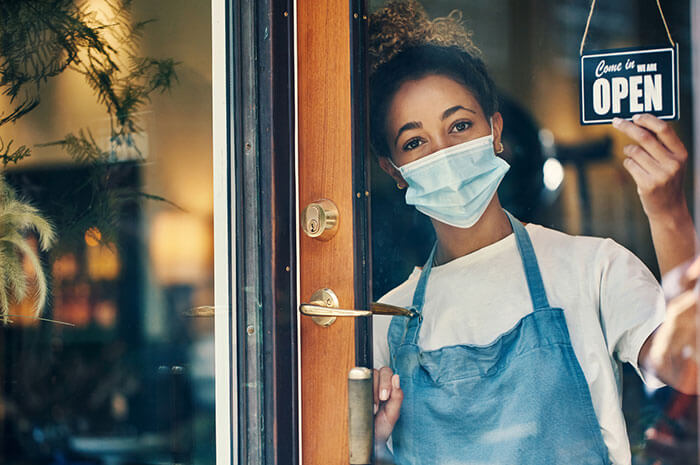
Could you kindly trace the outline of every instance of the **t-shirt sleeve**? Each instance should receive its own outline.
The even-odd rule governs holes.
[[[643,344],[659,325],[663,322],[665,314],[665,302],[663,292],[657,280],[643,263],[632,253],[610,239],[606,239],[601,245],[596,262],[600,265],[600,303],[601,321],[610,354],[620,361],[631,364],[649,387],[658,388],[664,384],[652,375],[643,373],[638,364],[638,357]]]

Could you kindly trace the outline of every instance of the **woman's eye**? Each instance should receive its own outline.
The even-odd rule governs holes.
[[[403,147],[403,151],[408,151],[413,150],[419,147],[423,143],[420,138],[416,138],[409,140]]]
[[[455,123],[452,128],[452,132],[462,132],[470,128],[471,127],[471,123],[467,121],[460,121],[456,123]]]

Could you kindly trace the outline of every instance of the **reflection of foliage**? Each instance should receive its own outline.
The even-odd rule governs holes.
[[[22,258],[27,257],[35,271],[36,277],[36,299],[34,307],[34,316],[38,316],[46,301],[47,291],[46,279],[37,253],[30,245],[22,234],[34,230],[38,235],[40,249],[46,251],[54,240],[54,232],[52,226],[41,216],[35,207],[17,198],[15,192],[5,181],[4,177],[0,176],[0,319],[3,323],[7,323],[11,297],[18,302],[23,300],[27,293],[27,280]]]
[[[8,174],[8,180],[13,187],[31,197],[34,203],[47,217],[51,218],[56,231],[60,232],[60,236],[47,258],[51,261],[66,253],[74,253],[85,246],[85,235],[88,230],[98,230],[99,234],[90,238],[110,247],[117,246],[127,237],[139,236],[141,231],[133,229],[138,222],[138,202],[143,199],[169,203],[167,200],[141,192],[138,187],[141,182],[138,162],[112,163],[95,163],[91,162],[69,167],[25,170],[14,170]]]
[[[27,146],[23,145],[16,149],[17,150],[12,151],[12,147],[13,141],[9,141],[6,146],[1,136],[0,139],[0,160],[2,161],[3,165],[7,165],[9,163],[16,163],[20,160],[30,155],[31,153],[30,149]]]
[[[56,193],[52,197],[53,208],[47,206],[55,215],[58,229],[63,235],[54,256],[73,250],[77,245],[73,242],[82,240],[83,233],[92,227],[100,231],[100,237],[95,239],[106,245],[117,243],[117,234],[125,207],[141,199],[161,201],[180,208],[161,197],[142,192],[135,188],[139,181],[129,178],[134,176],[133,163],[110,163],[111,153],[101,149],[90,132],[82,130],[76,135],[70,134],[63,140],[42,145],[60,145],[84,170],[84,174],[79,176],[80,181],[72,187],[64,186],[55,189]],[[74,176],[78,179],[77,172]]]
[[[137,50],[144,28],[150,21],[133,22],[131,18],[132,0],[108,0],[108,19],[100,21],[95,11],[90,10],[89,3],[79,5],[73,0],[11,0],[0,2],[0,91],[9,98],[12,108],[8,114],[0,113],[0,125],[16,121],[38,106],[41,84],[69,68],[83,75],[96,95],[98,102],[104,105],[110,117],[112,142],[118,144],[131,141],[131,135],[139,131],[136,114],[149,100],[152,92],[168,90],[176,76],[174,70],[176,63],[171,59],[159,59],[138,56]],[[10,141],[6,152],[0,151],[0,159],[5,165],[30,155],[27,147],[20,147],[14,152],[9,151]]]
[[[119,428],[128,433],[139,411],[129,412],[131,416],[123,419],[116,418],[111,403],[114,396],[125,396],[131,401],[143,388],[133,354],[129,354],[122,343],[80,345],[72,347],[64,345],[59,338],[55,338],[50,346],[46,346],[37,339],[25,338],[21,343],[19,355],[10,361],[13,382],[0,392],[0,402],[5,410],[6,428],[3,432],[4,439],[15,447],[0,452],[0,461],[7,453],[11,458],[13,453],[22,458],[21,463],[57,463],[50,458],[52,449],[62,449],[71,435],[113,433]]]
[[[104,106],[110,122],[110,147],[102,148],[87,129],[68,134],[61,140],[38,146],[58,146],[89,173],[84,183],[70,188],[73,194],[89,192],[90,199],[80,212],[67,203],[57,220],[69,229],[59,228],[62,239],[71,234],[81,237],[87,228],[96,227],[101,230],[103,242],[114,240],[117,229],[118,213],[125,202],[144,198],[164,200],[133,189],[112,188],[111,178],[118,177],[118,150],[141,156],[134,137],[141,131],[138,114],[150,100],[152,93],[167,91],[175,79],[175,60],[139,56],[138,47],[145,27],[151,20],[135,22],[132,17],[133,0],[105,0],[106,9],[101,17],[95,9],[94,3],[71,0],[9,0],[0,2],[0,91],[11,103],[9,113],[0,113],[0,125],[16,121],[37,107],[41,88],[49,79],[67,70],[80,73],[94,93],[98,102]],[[0,161],[4,165],[16,162],[31,155],[31,150],[26,144],[12,149],[13,140],[6,143],[0,139]]]

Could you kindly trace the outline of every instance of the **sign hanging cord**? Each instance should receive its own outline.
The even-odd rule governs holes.
[[[583,51],[585,43],[591,20],[593,13],[595,8],[596,0],[592,0],[592,1],[584,32],[580,46],[580,55],[583,55]],[[660,0],[656,0],[657,6],[667,34],[669,40],[671,45],[675,47],[675,43],[673,40],[663,12],[661,7]]]

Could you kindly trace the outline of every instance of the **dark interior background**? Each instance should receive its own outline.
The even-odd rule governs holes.
[[[659,277],[648,225],[631,178],[622,166],[622,149],[628,142],[608,125],[581,126],[579,120],[579,48],[590,6],[590,0],[432,0],[423,3],[431,17],[444,16],[454,9],[462,10],[465,26],[473,32],[473,37],[500,91],[504,126],[505,159],[513,166],[498,190],[502,204],[522,220],[537,223],[570,233],[609,237],[631,250]],[[403,202],[404,195],[374,161],[371,173],[372,194],[373,299],[377,299],[407,278],[413,267],[422,265],[435,238],[429,221]],[[619,0],[614,2],[598,2],[591,23],[584,52],[611,48],[658,45],[665,46],[669,43],[654,0]],[[678,395],[669,389],[647,395],[639,379],[630,367],[626,367],[624,381],[624,408],[636,463],[653,463],[650,454],[644,452],[643,430],[665,418],[671,405],[678,402]],[[679,44],[680,94],[680,120],[672,124],[690,151],[693,145],[692,89],[690,27],[690,1],[661,2],[673,39]],[[548,157],[563,168],[563,180],[551,190],[544,186],[543,166]],[[687,195],[692,212],[692,166],[688,166]],[[369,3],[373,12],[384,2],[373,0]],[[697,443],[694,433],[689,443]]]

